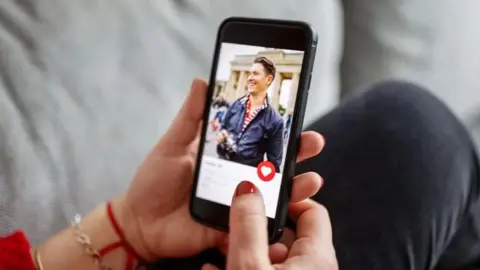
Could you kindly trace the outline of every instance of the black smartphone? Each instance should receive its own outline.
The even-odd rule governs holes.
[[[265,19],[243,18],[234,17],[224,20],[219,28],[215,48],[198,154],[191,197],[190,210],[192,217],[200,223],[225,231],[229,229],[229,209],[237,185],[244,180],[250,181],[260,190],[265,203],[270,243],[277,241],[282,234],[286,220],[298,148],[316,49],[317,37],[314,29],[306,22]]]

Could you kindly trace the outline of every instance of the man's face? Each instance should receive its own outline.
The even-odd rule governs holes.
[[[255,94],[267,91],[268,87],[272,81],[273,80],[273,76],[266,73],[265,73],[263,65],[259,63],[254,63],[251,68],[249,72],[247,88],[248,94],[253,93]]]

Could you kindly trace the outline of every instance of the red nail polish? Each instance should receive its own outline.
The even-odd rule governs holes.
[[[256,188],[252,183],[248,183],[250,184],[250,187],[249,192],[251,193],[255,193],[256,192]]]
[[[254,184],[248,181],[242,181],[237,187],[235,192],[235,196],[239,196],[245,194],[251,193],[255,193],[257,190],[257,189]]]

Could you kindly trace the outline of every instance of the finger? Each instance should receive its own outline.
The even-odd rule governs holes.
[[[198,150],[201,138],[201,121],[200,124],[198,128],[196,137],[190,145],[189,152],[191,156],[192,156],[195,160],[198,154]]]
[[[305,269],[309,267],[313,269],[338,269],[338,266],[332,240],[331,224],[327,210],[321,205],[308,199],[301,202],[289,205],[289,212],[292,218],[297,221],[297,229],[296,234],[297,238],[290,249],[288,258],[281,266],[282,269]]]
[[[323,184],[323,180],[317,173],[313,172],[307,172],[294,177],[291,197],[290,201],[296,203],[294,202],[299,202],[304,200],[314,195],[319,191]]]
[[[188,146],[196,137],[199,125],[203,117],[205,103],[207,90],[207,84],[203,79],[195,78],[192,83],[190,91],[179,112],[164,137],[164,142],[167,144],[171,144],[183,146]]]
[[[221,246],[217,248],[224,256],[227,256],[228,254],[228,245],[221,245]]]
[[[222,254],[226,256],[228,255],[228,250],[229,236],[227,233],[226,237],[225,237],[222,239],[220,241],[216,246],[216,247]]]
[[[322,246],[326,247],[332,245],[332,231],[331,224],[328,212],[325,207],[309,199],[296,203],[289,204],[289,212],[290,216],[296,223],[296,238],[309,238]]]
[[[288,206],[288,213],[290,218],[296,223],[302,214],[308,210],[317,206],[318,203],[317,203],[311,199],[307,199],[296,203],[290,203]]]
[[[288,228],[285,228],[283,233],[279,241],[279,243],[281,243],[287,247],[289,249],[290,249],[296,239],[296,235],[294,231]]]
[[[306,159],[310,158],[319,154],[324,146],[325,142],[324,138],[319,133],[312,131],[306,131],[301,134],[299,152],[298,150],[297,162],[300,162]]]
[[[221,270],[215,266],[211,264],[204,264],[201,269],[202,270]]]
[[[286,259],[288,255],[288,248],[285,244],[281,243],[275,243],[269,247],[269,256],[271,263],[280,263],[286,260]],[[227,257],[228,253],[228,243],[223,243],[217,247],[220,252]]]
[[[282,263],[283,262],[287,259],[288,255],[288,247],[281,243],[275,243],[269,247],[269,257],[272,264]]]
[[[247,181],[243,181],[238,186],[235,193],[236,194],[232,201],[230,212],[230,228],[228,244],[227,268],[232,269],[260,269],[265,266],[269,265],[268,252],[268,243],[267,220],[265,213],[265,208],[262,197],[258,189],[251,183]]]

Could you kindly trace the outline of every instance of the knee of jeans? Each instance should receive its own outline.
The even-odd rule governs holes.
[[[369,106],[366,110],[373,110],[373,113],[384,113],[391,116],[401,115],[403,117],[410,116],[423,120],[424,118],[437,117],[449,115],[449,120],[453,120],[453,115],[445,104],[430,91],[423,87],[410,82],[400,81],[385,81],[372,85],[364,94],[364,100]]]
[[[412,143],[435,145],[436,147],[449,148],[453,151],[459,150],[467,141],[470,148],[470,141],[466,129],[461,122],[453,113],[446,104],[425,88],[412,83],[399,81],[386,81],[373,85],[364,95],[364,103],[363,112],[359,112],[366,118],[373,122],[372,128],[385,134],[392,136],[391,139],[405,139]]]
[[[303,172],[312,169],[325,176],[326,186],[329,179],[360,174],[369,174],[360,178],[368,178],[366,185],[373,185],[377,187],[393,188],[400,194],[408,194],[409,199],[421,201],[423,196],[432,193],[440,198],[447,198],[449,193],[446,186],[454,188],[455,184],[452,179],[460,183],[467,183],[474,159],[473,145],[465,128],[444,103],[427,90],[414,84],[400,81],[389,81],[376,84],[360,95],[346,101],[331,113],[312,125],[313,129],[325,134],[326,146],[323,153],[299,166],[296,172]],[[435,185],[445,185],[439,190],[435,190]],[[345,170],[352,172],[346,174]]]
[[[425,169],[439,170],[439,165],[444,164],[445,173],[457,172],[460,178],[461,170],[465,171],[464,176],[469,174],[477,161],[474,144],[466,128],[442,100],[437,97],[429,90],[421,86],[412,83],[399,81],[386,81],[373,85],[365,94],[365,113],[367,118],[372,118],[374,124],[370,131],[381,139],[383,135],[386,146],[397,145],[402,146],[412,152],[410,156],[413,162],[421,162]]]
[[[314,170],[324,177],[325,185],[313,198],[323,204],[330,210],[334,236],[337,241],[354,244],[360,233],[367,235],[366,239],[396,239],[396,243],[412,241],[425,235],[432,236],[440,248],[451,239],[451,234],[458,227],[463,210],[469,199],[473,175],[477,169],[473,145],[464,127],[445,104],[424,88],[411,83],[396,81],[389,81],[376,84],[363,93],[344,101],[339,107],[313,124],[310,128],[326,135],[326,143],[324,151],[319,155],[297,166],[297,173]],[[445,227],[439,228],[438,224],[449,224]]]

